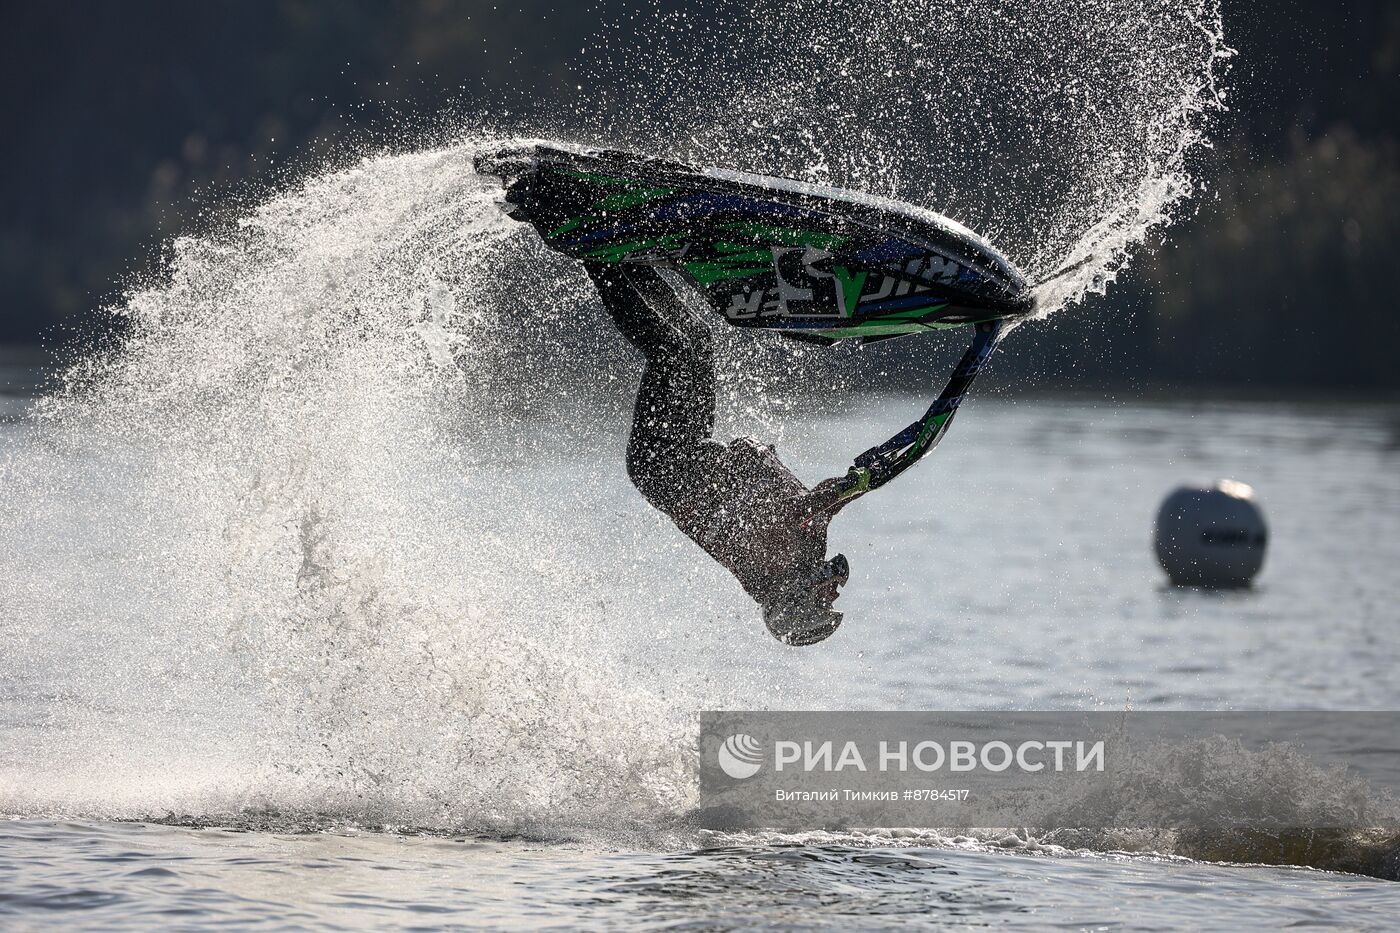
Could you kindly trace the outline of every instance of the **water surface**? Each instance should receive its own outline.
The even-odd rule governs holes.
[[[282,620],[324,655],[280,671],[249,632],[218,634],[190,610],[228,591],[230,569],[205,575],[198,523],[185,513],[147,514],[139,465],[150,453],[61,443],[21,415],[0,428],[7,464],[57,463],[47,504],[10,505],[0,657],[0,822],[0,915],[17,928],[269,927],[322,929],[479,927],[888,928],[907,926],[1151,929],[1389,928],[1400,899],[1395,883],[1314,869],[1191,861],[1188,850],[1126,853],[916,831],[851,836],[714,836],[686,828],[689,714],[708,707],[1001,709],[1110,708],[1395,708],[1400,558],[1400,408],[1245,402],[1166,403],[975,399],[941,450],[890,488],[854,506],[834,525],[832,543],[852,559],[846,625],[825,645],[797,652],[772,643],[732,582],[635,497],[616,462],[621,436],[508,463],[492,476],[511,495],[529,494],[559,516],[554,540],[534,548],[539,593],[513,577],[524,612],[558,586],[586,586],[595,607],[557,630],[568,652],[505,640],[487,617],[394,602],[392,573],[369,586],[336,576],[367,567],[333,558],[303,526],[284,531],[299,547],[301,616]],[[1253,591],[1217,594],[1167,589],[1149,550],[1154,508],[1174,484],[1225,476],[1253,483],[1272,527],[1271,554]],[[807,478],[904,421],[920,400],[884,396],[786,425],[779,444]],[[404,618],[456,627],[462,640],[436,648],[447,686],[381,639],[404,634]],[[482,507],[477,489],[424,477],[417,492],[449,516]],[[92,518],[128,514],[126,528],[93,523]],[[204,619],[233,619],[211,601]]]

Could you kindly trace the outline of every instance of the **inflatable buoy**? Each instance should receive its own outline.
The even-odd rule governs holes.
[[[1172,492],[1164,501],[1157,515],[1155,537],[1155,549],[1158,560],[1174,585],[1210,588],[1234,588],[1249,586],[1263,565],[1267,541],[1267,526],[1250,486],[1233,480],[1221,480],[1212,488],[1181,487]]]

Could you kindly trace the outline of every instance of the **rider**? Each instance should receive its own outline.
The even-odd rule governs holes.
[[[656,270],[645,265],[584,264],[617,328],[646,358],[626,455],[629,478],[646,499],[737,578],[747,593],[761,606],[768,630],[786,645],[809,645],[829,637],[839,625],[843,615],[831,607],[850,572],[844,555],[825,559],[829,520],[850,495],[850,484],[828,479],[810,490],[780,462],[773,447],[743,436],[726,445],[712,438],[716,399],[712,333],[683,303]]]

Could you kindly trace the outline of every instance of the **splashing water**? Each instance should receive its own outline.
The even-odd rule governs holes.
[[[735,634],[756,629],[752,607],[627,489],[613,443],[632,383],[576,272],[499,213],[494,186],[470,170],[474,153],[507,140],[479,135],[423,152],[374,156],[276,195],[227,230],[175,241],[166,281],[134,290],[113,312],[127,324],[120,347],[80,362],[37,412],[32,436],[1,463],[6,574],[0,588],[19,684],[42,696],[55,668],[69,671],[62,712],[45,712],[0,765],[0,810],[218,819],[247,813],[501,831],[668,823],[694,803],[689,716],[695,709],[782,703],[780,648],[718,677],[694,659],[732,654]],[[1195,189],[1187,159],[1202,146],[1225,49],[1215,3],[1061,0],[1007,10],[989,0],[950,8],[922,0],[861,3],[801,1],[654,20],[645,59],[603,41],[603,63],[643,80],[612,88],[603,74],[571,113],[546,115],[569,138],[869,190],[944,211],[986,234],[1036,279],[1088,257],[1087,264],[1041,290],[1046,313],[1108,284],[1137,245]],[[808,350],[724,335],[727,418],[751,421],[772,369],[815,360]],[[81,539],[46,533],[56,527],[83,527]]]
[[[8,599],[17,619],[92,615],[132,629],[95,652],[78,681],[120,715],[77,730],[72,758],[36,751],[57,772],[42,784],[41,801],[114,814],[234,812],[252,807],[387,822],[520,829],[540,819],[565,826],[580,799],[617,817],[636,807],[673,809],[688,787],[676,719],[660,719],[649,736],[633,722],[636,710],[657,705],[645,686],[610,667],[607,617],[619,595],[608,585],[629,553],[597,530],[563,524],[611,482],[595,466],[554,459],[553,469],[572,472],[579,503],[543,502],[518,463],[542,457],[514,410],[545,405],[550,386],[495,335],[508,325],[458,296],[480,301],[512,277],[496,263],[521,261],[489,187],[471,172],[472,142],[444,150],[372,159],[275,199],[217,238],[177,241],[170,284],[133,294],[118,312],[131,318],[131,335],[113,355],[86,360],[70,374],[71,390],[43,402],[39,418],[58,447],[6,462],[6,525],[63,524],[66,503],[43,489],[87,491],[85,524],[96,538],[14,556],[26,566]],[[97,592],[54,597],[30,586],[71,563],[84,567]],[[137,711],[154,703],[166,714],[145,737]],[[151,785],[152,756],[177,780]],[[183,724],[217,739],[171,736]]]
[[[1091,292],[1103,293],[1136,247],[1198,188],[1187,163],[1208,142],[1205,131],[1212,115],[1225,107],[1221,78],[1230,57],[1216,0],[1069,0],[1011,5],[984,0],[950,6],[933,0],[800,0],[729,7],[719,16],[677,17],[652,30],[643,59],[618,50],[622,73],[641,73],[669,92],[629,100],[626,88],[611,91],[635,112],[620,141],[687,159],[864,190],[905,200],[953,217],[987,237],[1035,281],[1082,261],[1084,265],[1037,295],[1045,315]],[[619,138],[617,123],[590,126],[602,138]],[[656,98],[665,102],[662,114],[647,113]],[[585,104],[581,117],[602,112]]]

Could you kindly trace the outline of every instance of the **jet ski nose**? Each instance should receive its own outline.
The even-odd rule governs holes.
[[[530,171],[534,164],[533,147],[508,147],[477,153],[473,159],[473,168],[478,174],[494,176],[502,179],[506,183]]]

